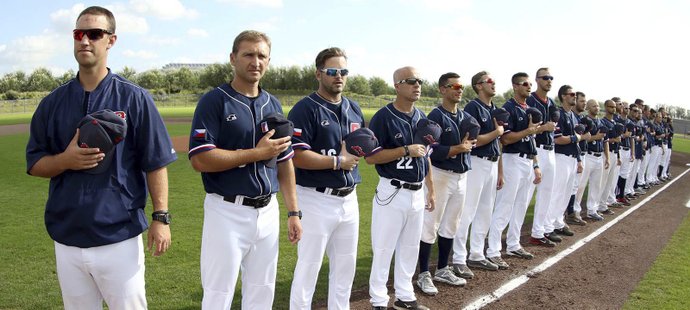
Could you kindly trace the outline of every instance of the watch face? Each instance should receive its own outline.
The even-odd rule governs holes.
[[[154,214],[153,216],[153,220],[159,221],[165,224],[170,224],[171,220],[171,218],[170,214],[166,213],[167,214]]]

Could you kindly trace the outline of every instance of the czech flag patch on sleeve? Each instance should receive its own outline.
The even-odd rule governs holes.
[[[194,129],[193,134],[193,138],[199,140],[206,140],[206,129]]]

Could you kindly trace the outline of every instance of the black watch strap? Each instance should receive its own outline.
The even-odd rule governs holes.
[[[163,211],[156,211],[152,213],[152,220],[161,222],[167,225],[171,223],[171,216],[167,210]]]
[[[288,218],[294,216],[300,217],[299,218],[301,221],[302,217],[302,212],[301,210],[299,211],[288,211]]]

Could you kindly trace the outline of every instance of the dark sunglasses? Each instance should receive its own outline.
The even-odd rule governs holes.
[[[514,84],[517,85],[525,87],[530,87],[533,85],[530,82],[526,81],[525,82]]]
[[[323,68],[325,69],[320,69],[320,71],[326,73],[326,75],[335,77],[335,76],[339,74],[342,76],[346,76],[349,74],[349,70],[344,68],[343,69],[331,68]]]
[[[448,84],[443,87],[448,88],[452,88],[454,90],[460,90],[464,89],[464,86],[462,84],[458,83],[453,83],[455,84]]]
[[[541,79],[545,81],[553,80],[554,78],[554,77],[549,75],[545,75],[543,76],[539,76],[536,78]]]
[[[74,29],[73,32],[73,36],[74,40],[80,41],[82,40],[84,35],[86,35],[87,36],[89,40],[93,41],[100,40],[105,34],[112,35],[113,33],[109,31],[102,29]]]
[[[414,85],[417,83],[419,83],[420,87],[423,83],[423,80],[415,78],[406,78],[408,79],[404,79],[397,82],[397,84],[402,84],[404,83],[410,85]]]
[[[570,96],[572,97],[575,97],[576,95],[576,93],[572,92],[564,94]]]
[[[489,79],[481,81],[478,82],[477,85],[485,83],[491,84],[495,84],[494,80],[490,78]]]

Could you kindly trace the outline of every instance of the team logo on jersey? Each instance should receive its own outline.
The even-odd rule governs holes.
[[[302,129],[298,128],[294,128],[293,132],[293,136],[295,136],[300,137],[302,133]]]
[[[226,117],[226,121],[228,121],[228,122],[236,120],[237,118],[236,114],[232,113],[234,114],[230,114]]]
[[[450,127],[446,127],[444,131],[447,132],[451,132],[452,130],[452,128]]]
[[[331,123],[327,120],[322,120],[321,123],[322,126],[329,126],[330,124]]]
[[[206,140],[206,129],[194,129],[193,134],[193,138],[197,140]]]
[[[395,136],[396,139],[402,139],[403,137],[402,133],[397,133]]]
[[[361,128],[361,124],[359,123],[350,123],[350,132],[352,132],[360,128]]]
[[[266,121],[263,122],[262,121],[260,125],[262,133],[265,133],[269,131],[268,125]]]
[[[115,111],[114,113],[121,118],[126,120],[126,113],[123,111]]]
[[[518,117],[519,122],[520,121],[523,121],[523,117],[519,116],[521,117]]]
[[[482,122],[486,122],[487,120],[487,118],[482,118]]]

